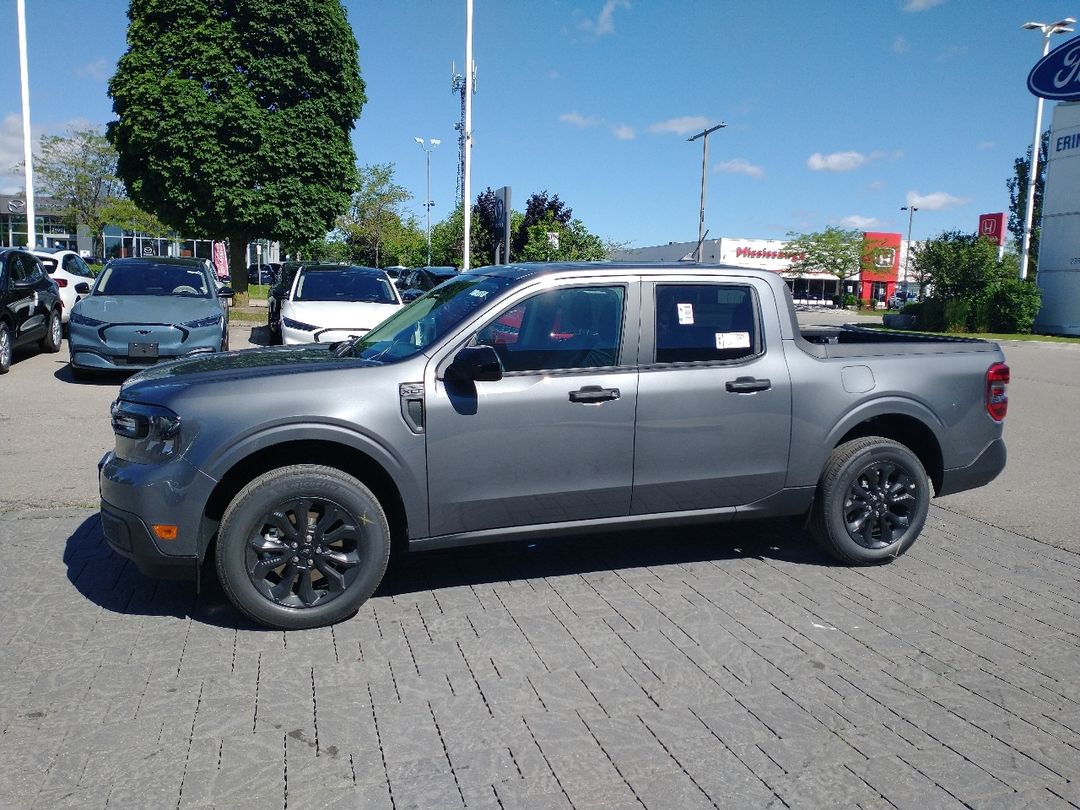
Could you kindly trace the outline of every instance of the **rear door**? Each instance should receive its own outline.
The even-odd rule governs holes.
[[[606,278],[588,282],[546,284],[523,293],[482,324],[468,339],[470,345],[493,345],[506,371],[500,381],[461,384],[438,379],[454,353],[450,352],[429,363],[426,404],[430,531],[432,536],[499,528],[621,516],[629,514],[633,468],[635,410],[637,394],[637,348],[638,286],[633,278]]]
[[[40,300],[39,282],[44,276],[43,270],[30,256],[17,252],[10,252],[8,256],[8,284],[7,307],[12,317],[14,325],[14,341],[18,343],[32,340],[44,335],[48,302]]]
[[[642,362],[639,386],[632,514],[644,514],[720,508],[750,503],[780,491],[786,479],[791,428],[791,391],[771,289],[761,279],[690,277],[680,280],[658,280],[645,284],[642,291]],[[762,316],[762,301],[770,303],[769,317]]]

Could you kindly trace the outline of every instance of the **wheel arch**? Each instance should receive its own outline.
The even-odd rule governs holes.
[[[924,421],[910,414],[893,412],[872,415],[855,424],[846,427],[845,431],[831,444],[830,449],[834,449],[840,445],[857,438],[876,436],[891,439],[905,446],[917,456],[927,473],[936,491],[941,487],[944,468],[942,447],[937,435]]]
[[[206,503],[203,517],[215,530],[200,538],[199,551],[200,559],[205,557],[216,534],[216,528],[229,504],[240,490],[257,477],[271,470],[299,463],[323,465],[337,469],[354,477],[370,489],[384,509],[390,529],[392,544],[397,548],[407,547],[408,525],[406,509],[398,484],[386,469],[372,456],[354,447],[325,439],[294,439],[263,447],[234,462],[216,483]]]

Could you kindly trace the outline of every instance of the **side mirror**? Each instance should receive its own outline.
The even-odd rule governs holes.
[[[89,283],[85,282],[80,282],[75,285],[74,289],[77,294],[84,295],[89,294],[91,289]]]
[[[218,289],[218,297],[221,298],[232,299],[235,295],[234,291],[230,286],[226,286]]]
[[[453,362],[446,368],[445,379],[454,381],[491,382],[501,380],[503,376],[503,369],[497,353],[492,346],[463,347],[455,356]]]

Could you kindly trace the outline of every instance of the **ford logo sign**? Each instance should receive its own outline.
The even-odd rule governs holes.
[[[1080,100],[1080,37],[1076,37],[1051,51],[1034,66],[1029,74],[1027,82],[1028,88],[1034,95],[1050,100],[1071,101]]]

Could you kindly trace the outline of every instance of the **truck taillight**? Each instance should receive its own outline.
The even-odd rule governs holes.
[[[62,278],[54,278],[53,280],[57,285],[58,287],[63,288],[67,286],[67,280]]]
[[[986,409],[991,418],[999,423],[1005,419],[1008,407],[1007,386],[1010,380],[1010,369],[1005,363],[994,363],[986,373]]]

